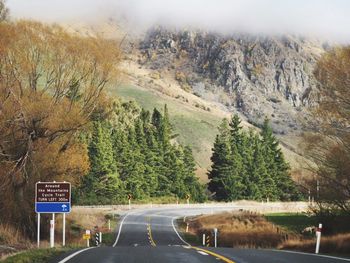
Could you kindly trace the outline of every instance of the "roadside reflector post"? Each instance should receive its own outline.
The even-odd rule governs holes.
[[[202,241],[202,245],[205,246],[205,234],[203,234]]]
[[[188,232],[189,228],[189,223],[187,221],[186,228],[186,234]]]
[[[210,245],[210,235],[207,235],[206,238],[206,246],[209,247]]]
[[[99,244],[100,239],[100,235],[98,226],[96,226],[94,227],[95,239],[95,245],[98,246]]]
[[[110,218],[108,221],[108,229],[111,230]]]
[[[217,245],[217,237],[218,229],[216,228],[214,228],[214,246],[216,249]]]
[[[319,224],[319,226],[316,231],[316,239],[317,237],[316,244],[316,248],[315,253],[318,254],[319,252],[320,242],[321,238],[322,224]]]
[[[99,232],[99,242],[101,245],[102,241],[102,232]]]

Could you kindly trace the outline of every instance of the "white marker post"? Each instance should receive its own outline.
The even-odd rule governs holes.
[[[205,234],[203,234],[202,243],[203,246],[205,246]]]
[[[62,244],[64,248],[65,245],[65,236],[66,222],[65,213],[63,213],[63,227],[62,240]]]
[[[39,249],[40,245],[40,213],[37,213],[37,246]]]
[[[189,223],[187,223],[186,228],[186,234],[188,232],[189,228]]]
[[[217,237],[218,229],[216,228],[214,228],[214,246],[216,249],[217,245]]]
[[[319,226],[316,231],[316,238],[317,236],[316,244],[316,248],[315,253],[318,254],[319,252],[320,242],[321,238],[322,224],[319,224]]]
[[[108,221],[108,229],[111,230],[110,218]]]
[[[55,215],[53,212],[52,216],[52,220],[50,220],[50,247],[53,248],[54,246],[54,236],[55,220]]]

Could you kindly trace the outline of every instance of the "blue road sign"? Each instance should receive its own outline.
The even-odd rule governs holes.
[[[68,213],[71,211],[71,207],[70,203],[37,203],[39,202],[35,203],[35,209],[36,213]]]
[[[71,184],[68,182],[36,182],[35,201],[35,209],[36,213],[67,213],[71,212]]]

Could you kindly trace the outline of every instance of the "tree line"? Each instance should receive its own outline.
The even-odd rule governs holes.
[[[199,182],[195,174],[196,167],[191,148],[172,142],[173,135],[166,104],[163,113],[156,109],[150,112],[140,108],[133,102],[126,102],[114,101],[111,116],[107,119],[97,118],[93,121],[92,130],[86,139],[88,146],[91,167],[89,172],[76,192],[76,202],[81,203],[112,203],[125,202],[129,194],[135,199],[143,199],[151,197],[171,197],[183,199],[188,195],[196,202],[200,202],[205,199],[204,188]]]
[[[208,175],[210,181],[207,188],[214,193],[214,197],[220,201],[229,201],[242,199],[257,200],[297,200],[301,197],[299,192],[289,173],[290,168],[285,160],[278,141],[274,135],[267,119],[263,123],[260,133],[255,132],[251,129],[248,131],[243,130],[238,115],[234,115],[230,121],[224,119],[219,128],[219,133],[216,137],[214,144],[212,158],[211,156],[212,164],[211,169]]]

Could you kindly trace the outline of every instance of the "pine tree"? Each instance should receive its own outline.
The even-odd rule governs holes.
[[[229,124],[230,128],[230,134],[231,152],[232,164],[231,171],[232,173],[229,179],[227,186],[228,191],[231,193],[229,199],[232,200],[243,198],[245,197],[244,194],[246,190],[245,182],[247,182],[248,176],[244,166],[243,157],[245,154],[244,136],[242,132],[241,121],[236,113],[232,118]]]
[[[273,134],[272,129],[269,124],[269,119],[265,118],[262,128],[261,133],[262,141],[264,145],[265,163],[266,161],[268,171],[272,178],[276,186],[275,190],[273,192],[272,198],[276,198],[282,200],[289,200],[298,198],[298,192],[296,188],[295,184],[291,178],[289,172],[289,165],[285,160],[282,152],[279,146],[279,142]]]
[[[107,123],[103,122],[94,122],[92,136],[91,141],[88,148],[89,150],[89,156],[91,165],[91,169],[90,173],[87,177],[87,183],[91,185],[91,190],[98,196],[105,198],[110,198],[114,199],[115,195],[120,187],[120,182],[118,174],[116,170],[116,165],[114,161],[112,144],[110,131]]]
[[[225,200],[229,198],[225,188],[225,182],[226,178],[230,177],[232,164],[231,155],[230,143],[229,130],[227,119],[223,119],[222,123],[220,125],[219,129],[219,133],[216,137],[213,149],[212,148],[213,153],[211,158],[212,164],[211,169],[208,175],[210,181],[208,185],[208,189],[215,194],[216,199],[220,201]]]

